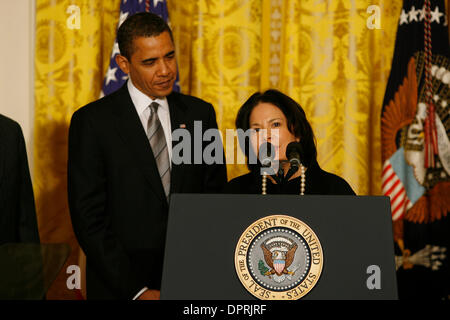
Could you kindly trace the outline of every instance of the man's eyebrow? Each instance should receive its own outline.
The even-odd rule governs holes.
[[[175,50],[173,50],[169,52],[164,56],[168,57],[166,56],[174,55],[175,54]]]
[[[147,58],[149,59],[145,59],[140,62],[142,63],[146,63],[155,61],[159,58]],[[175,51],[173,50],[169,52],[165,55],[165,57],[170,56],[175,54]]]
[[[149,59],[142,60],[141,63],[145,63],[152,62],[157,60],[157,58],[147,58]]]

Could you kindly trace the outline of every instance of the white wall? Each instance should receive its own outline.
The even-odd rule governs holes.
[[[34,61],[34,42],[35,8],[35,0],[0,0],[0,39],[1,43],[0,56],[0,113],[11,118],[20,124],[22,128],[26,142],[28,156],[31,171],[33,170],[32,161],[34,105]]]

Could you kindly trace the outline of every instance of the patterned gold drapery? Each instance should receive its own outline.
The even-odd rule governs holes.
[[[79,1],[61,0],[57,1],[37,0],[36,7],[35,64],[35,123],[34,156],[34,188],[41,242],[46,243],[64,242],[70,244],[72,252],[66,264],[48,294],[47,299],[77,299],[76,291],[68,289],[66,285],[67,276],[66,269],[68,265],[78,265],[79,248],[73,232],[68,210],[67,195],[67,148],[68,128],[73,112],[81,106],[98,98],[114,40],[115,30],[119,15],[118,9],[120,1],[85,0]]]
[[[316,134],[319,162],[323,168],[344,177],[358,194],[380,194],[380,111],[387,79],[390,70],[398,18],[401,8],[401,1],[335,0],[271,0],[191,1],[173,0],[168,3],[178,54],[182,90],[212,102],[216,109],[219,125],[222,131],[233,127],[237,110],[252,93],[270,88],[276,88],[289,95],[300,103],[305,110]],[[229,178],[239,175],[246,171],[245,165],[228,165]],[[377,14],[379,18],[379,25],[372,28]]]
[[[380,115],[385,87],[390,68],[401,1],[337,0],[201,0],[197,1],[167,0],[168,8],[175,39],[182,91],[199,97],[214,104],[220,129],[234,128],[234,121],[238,108],[252,93],[273,87],[279,89],[297,100],[304,108],[316,134],[319,162],[323,168],[344,177],[358,194],[380,194]],[[78,107],[97,99],[109,60],[119,14],[119,0],[110,1],[92,0],[37,0],[36,26],[34,184],[40,231],[42,242],[70,242],[73,251],[67,264],[78,264],[78,246],[74,237],[68,213],[66,179],[67,147],[67,131],[71,115]],[[74,298],[74,293],[66,288],[67,275],[62,271],[48,298]],[[366,24],[373,14],[366,11],[370,5],[377,5],[380,11],[380,29],[369,29]],[[228,165],[229,179],[247,171],[245,165]],[[80,10],[80,29],[74,27],[73,12],[67,8],[75,4]]]

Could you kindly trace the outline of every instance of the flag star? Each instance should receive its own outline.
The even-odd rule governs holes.
[[[420,14],[419,21],[421,21],[425,19],[425,15],[426,11],[425,6],[423,6],[422,9],[418,10],[419,14]]]
[[[117,70],[117,68],[112,68],[112,70],[109,66],[106,77],[106,81],[105,86],[106,86],[112,81],[117,81],[116,75],[115,74]]]
[[[409,21],[412,22],[413,20],[418,21],[417,14],[421,13],[420,12],[420,10],[416,10],[415,7],[416,6],[412,6],[411,10],[409,12]]]
[[[111,57],[113,57],[111,58],[115,57],[116,54],[120,54],[119,45],[118,47],[118,43],[117,40],[114,44]]]
[[[406,23],[407,25],[408,21],[408,14],[406,14],[403,8],[401,13],[400,20],[400,25],[403,25],[401,24]]]
[[[447,102],[448,101],[444,100],[441,102],[441,105],[444,109],[447,105]]]
[[[431,19],[430,23],[433,23],[431,22],[436,21],[438,23],[440,23],[440,17],[444,15],[444,14],[440,12],[438,7],[436,6],[434,11],[431,11]]]
[[[165,0],[153,0],[153,6],[155,9],[160,1],[163,5],[164,1]]]
[[[129,14],[129,12],[122,12],[121,10],[119,20],[119,28],[121,24],[125,21]]]
[[[439,99],[439,97],[436,93],[433,98],[433,99],[436,103]]]

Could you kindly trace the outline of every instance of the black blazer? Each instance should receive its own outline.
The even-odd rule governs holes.
[[[4,116],[0,115],[0,244],[7,243],[28,242],[39,243],[39,238],[32,185],[29,170],[25,144],[23,134],[19,124],[12,120]]]
[[[160,289],[165,238],[168,216],[168,205],[152,151],[148,140],[125,84],[121,89],[78,110],[72,117],[69,132],[68,182],[69,206],[74,230],[78,240],[87,257],[87,299],[114,299],[118,298],[131,299],[145,286],[151,289]],[[171,193],[218,193],[226,183],[226,164],[209,165],[201,164],[172,164],[171,177]],[[185,126],[193,138],[194,130],[194,120],[202,122],[203,132],[209,128],[217,128],[215,113],[212,105],[193,97],[174,92],[167,97],[169,106],[172,130]]]

